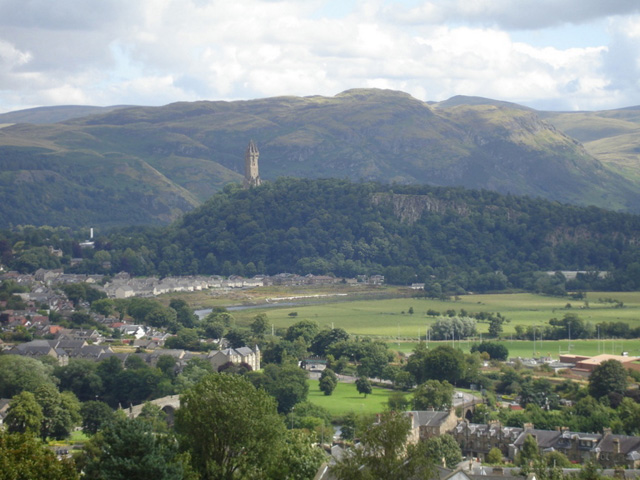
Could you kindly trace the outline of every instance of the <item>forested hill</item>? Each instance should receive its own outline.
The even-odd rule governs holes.
[[[145,236],[139,229],[126,229],[99,241],[99,247],[110,252],[114,272],[124,268],[135,274],[182,274],[193,273],[253,275],[259,273],[335,274],[340,277],[352,277],[361,274],[384,274],[390,283],[437,282],[447,291],[482,291],[509,288],[554,289],[554,277],[533,272],[557,270],[615,271],[607,280],[585,279],[583,287],[597,281],[600,288],[640,288],[640,217],[598,209],[569,206],[543,200],[447,187],[392,186],[343,180],[303,180],[283,178],[248,190],[230,186],[168,228],[155,230]]]

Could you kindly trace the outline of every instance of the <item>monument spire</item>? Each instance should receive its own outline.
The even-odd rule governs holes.
[[[259,175],[258,163],[259,153],[258,149],[253,140],[250,140],[245,153],[245,175],[243,185],[244,188],[250,188],[254,186],[259,186],[261,182]]]

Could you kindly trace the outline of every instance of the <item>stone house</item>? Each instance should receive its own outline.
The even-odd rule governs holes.
[[[261,369],[261,353],[257,345],[253,349],[246,347],[242,347],[234,349],[232,348],[212,351],[206,356],[215,371],[221,366],[229,362],[236,364],[246,363],[255,371]]]
[[[510,445],[514,443],[522,433],[523,429],[516,427],[506,427],[497,421],[486,424],[474,424],[465,420],[458,423],[450,432],[461,447],[463,455],[469,456],[483,460],[492,448],[496,448],[500,449],[504,457],[509,457],[510,453]]]
[[[409,411],[405,413],[410,417],[411,427],[408,439],[408,442],[414,444],[421,440],[423,441],[432,437],[439,436],[452,430],[455,426],[457,422],[457,418],[454,410],[446,411],[436,411],[432,409],[425,411]]]
[[[623,466],[629,469],[635,469],[640,468],[640,437],[612,434],[610,428],[604,430],[602,438],[595,448],[598,458],[599,464],[606,468],[611,468],[619,466]]]

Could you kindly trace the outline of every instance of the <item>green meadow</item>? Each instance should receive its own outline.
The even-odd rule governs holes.
[[[640,292],[589,292],[585,299],[575,300],[568,297],[553,297],[525,293],[511,294],[467,295],[448,301],[408,297],[387,299],[351,300],[347,298],[315,304],[251,309],[233,312],[238,322],[247,325],[257,313],[265,312],[275,328],[284,328],[303,319],[315,320],[321,327],[342,327],[352,335],[367,336],[383,339],[389,343],[391,348],[406,352],[411,351],[420,337],[424,339],[427,328],[435,322],[436,318],[426,314],[430,310],[444,314],[448,310],[454,310],[458,313],[463,309],[469,313],[488,312],[499,312],[508,319],[502,335],[512,356],[531,356],[534,351],[534,342],[509,340],[517,325],[531,326],[548,324],[549,319],[562,317],[567,313],[573,313],[593,324],[608,321],[624,321],[633,326],[640,326]],[[560,353],[569,353],[589,355],[626,351],[631,355],[640,355],[640,340],[607,339],[606,341],[589,340],[555,341],[536,341],[535,353],[556,356]],[[488,333],[488,323],[478,323],[478,334]],[[455,344],[464,350],[470,349],[471,341],[463,341]],[[618,308],[609,299],[622,302],[623,308]],[[413,314],[408,313],[412,308]]]
[[[354,383],[339,383],[331,395],[327,396],[319,390],[318,381],[309,379],[308,381],[309,387],[308,401],[325,408],[334,416],[343,415],[351,411],[360,414],[372,414],[379,413],[385,410],[388,397],[392,392],[392,390],[377,387],[373,387],[373,392],[366,397],[358,393]]]

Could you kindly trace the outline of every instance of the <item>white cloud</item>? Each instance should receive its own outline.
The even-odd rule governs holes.
[[[0,0],[0,110],[57,103],[121,104],[160,104],[181,100],[250,98],[279,95],[332,95],[349,88],[374,86],[404,90],[424,100],[442,100],[457,94],[477,95],[554,108],[601,108],[640,102],[638,84],[639,26],[637,1],[563,0],[521,0],[515,8],[509,0],[422,1],[354,0],[347,9],[340,0],[138,0],[134,3],[127,0],[60,0],[54,4],[46,0]],[[583,23],[608,17],[610,43],[588,48],[576,42],[573,48],[543,48],[514,40],[510,29],[535,28],[567,23]]]

